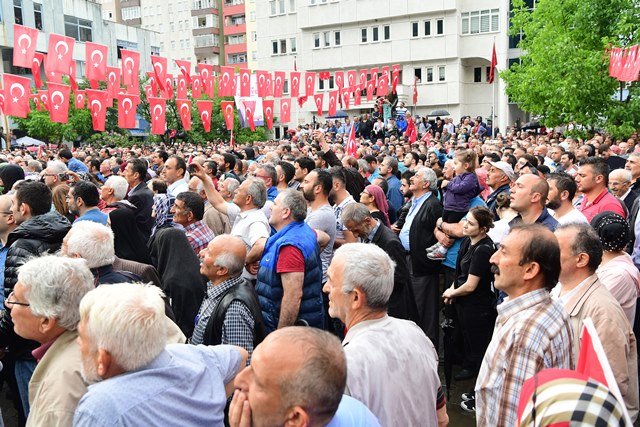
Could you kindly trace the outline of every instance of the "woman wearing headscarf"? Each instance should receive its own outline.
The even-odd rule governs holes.
[[[600,238],[604,250],[601,264],[596,272],[602,284],[607,288],[620,304],[631,325],[633,326],[636,313],[637,298],[640,294],[640,273],[636,267],[630,255],[624,251],[630,240],[630,230],[629,225],[623,217],[612,212],[602,212],[594,217],[590,223]]]
[[[114,234],[115,253],[116,257],[151,265],[151,260],[145,240],[138,228],[136,222],[135,215],[131,209],[127,208],[121,208],[109,212],[109,222]]]
[[[383,189],[376,185],[367,185],[360,195],[360,202],[366,206],[371,213],[373,218],[380,220],[385,226],[390,227],[390,223],[388,215],[388,203]]]
[[[200,274],[200,264],[198,256],[194,252],[184,232],[176,228],[165,228],[157,232],[151,239],[149,244],[152,260],[160,276],[163,290],[171,302],[171,306],[175,316],[176,322],[187,338],[192,335],[195,323],[195,318],[198,312],[205,293],[206,285],[206,278]]]
[[[25,175],[24,170],[20,166],[12,164],[8,164],[1,167],[0,170],[0,185],[2,189],[2,194],[6,194],[11,190],[13,186],[17,181],[25,179]]]

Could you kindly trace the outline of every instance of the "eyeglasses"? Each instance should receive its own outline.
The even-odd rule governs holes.
[[[7,305],[16,305],[28,307],[31,305],[27,303],[23,303],[15,301],[11,301],[14,295],[13,290],[5,301],[6,306]]]

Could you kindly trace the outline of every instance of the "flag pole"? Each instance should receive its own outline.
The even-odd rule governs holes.
[[[495,139],[495,134],[496,124],[495,120],[496,114],[496,91],[495,89],[497,80],[495,77],[495,72],[497,67],[497,63],[495,66],[493,64],[493,52],[495,52],[496,41],[496,37],[494,35],[494,43],[492,55],[492,67],[494,67],[496,67],[490,71],[494,75],[492,91],[492,131],[491,140]],[[497,59],[497,52],[496,57]]]

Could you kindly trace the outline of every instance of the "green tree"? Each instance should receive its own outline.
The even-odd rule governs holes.
[[[55,123],[50,120],[49,112],[45,111],[39,111],[35,108],[35,104],[31,101],[31,110],[26,118],[12,118],[17,125],[19,129],[25,132],[32,137],[50,143],[58,144],[67,141],[85,140],[93,134],[91,114],[88,109],[76,109],[72,101],[69,110],[69,118],[67,123]]]
[[[619,136],[629,132],[640,120],[640,106],[637,101],[621,102],[612,98],[620,87],[618,82],[607,74],[609,63],[607,49],[612,46],[626,46],[637,38],[640,21],[632,0],[538,0],[533,11],[529,10],[523,0],[512,0],[513,10],[511,34],[516,35],[522,29],[524,36],[518,46],[524,53],[521,57],[521,62],[500,73],[506,82],[506,91],[511,100],[518,103],[523,109],[541,117],[544,125],[553,126],[574,121],[590,127],[604,127]],[[631,86],[632,99],[637,91],[637,83]]]

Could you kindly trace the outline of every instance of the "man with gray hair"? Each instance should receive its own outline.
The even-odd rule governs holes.
[[[615,169],[610,172],[608,186],[610,191],[619,199],[623,201],[628,211],[630,212],[635,201],[640,193],[632,188],[632,175],[631,171],[624,169]]]
[[[46,169],[41,173],[41,177],[45,180],[43,181],[51,191],[58,185],[65,184],[68,178],[68,170],[66,165],[62,162],[58,160],[48,161]]]
[[[199,178],[194,176],[189,181],[188,185],[189,191],[196,193],[203,199],[204,205],[204,214],[203,221],[217,237],[217,235],[225,234],[230,232],[230,226],[228,217],[212,207],[208,200],[202,183]]]
[[[343,341],[347,362],[347,378],[346,393],[364,403],[379,419],[383,426],[402,425],[410,426],[425,425],[433,426],[447,422],[446,406],[438,374],[438,356],[433,344],[415,323],[387,316],[388,300],[393,290],[394,262],[382,249],[374,245],[351,243],[342,246],[337,250],[329,269],[329,279],[322,289],[329,296],[329,316],[342,320],[348,331]],[[409,374],[404,370],[409,366],[420,366]],[[398,411],[398,401],[402,402],[402,410]]]
[[[109,177],[100,189],[100,199],[106,203],[105,207],[101,209],[102,212],[107,214],[112,211],[119,208],[128,208],[134,210],[136,207],[130,202],[128,200],[124,200],[127,195],[129,185],[124,177],[114,175]]]
[[[403,226],[399,234],[400,241],[407,252],[407,260],[411,276],[412,285],[418,311],[419,320],[418,324],[429,337],[433,343],[438,343],[440,325],[438,317],[440,300],[439,287],[439,273],[442,263],[428,259],[425,254],[426,248],[438,241],[434,233],[438,219],[442,216],[443,209],[442,205],[436,196],[437,188],[437,178],[435,173],[432,169],[425,167],[419,167],[410,181],[409,189],[413,195],[410,207]]]
[[[82,360],[82,376],[91,385],[79,404],[73,420],[73,426],[118,425],[143,425],[152,426],[177,425],[223,425],[225,404],[233,389],[233,379],[246,362],[247,353],[244,349],[233,346],[210,346],[166,345],[166,330],[161,320],[164,316],[164,304],[161,291],[154,286],[124,283],[98,287],[87,294],[80,303],[79,343]]]
[[[323,273],[319,247],[316,234],[305,221],[307,213],[307,203],[301,192],[288,188],[277,196],[273,206],[270,223],[277,232],[267,240],[260,263],[256,288],[263,314],[266,332],[270,332],[276,329],[300,323],[315,327],[322,328],[324,324],[324,316],[323,299],[321,286]]]
[[[228,203],[232,203],[240,183],[237,179],[229,177],[220,182],[218,186],[219,187],[219,191],[224,200]]]
[[[59,426],[70,425],[78,402],[87,390],[80,374],[80,352],[77,343],[77,325],[80,319],[79,312],[80,299],[94,287],[93,277],[84,260],[50,256],[31,259],[19,269],[18,282],[5,304],[10,308],[15,332],[23,338],[38,341],[41,345],[33,353],[38,362],[29,384],[29,395],[30,411],[26,425],[41,426]]]
[[[246,249],[243,241],[238,237],[226,234],[215,237],[208,246],[200,252],[201,264],[200,272],[209,279],[207,286],[207,296],[203,301],[196,317],[196,323],[190,343],[196,345],[201,344],[208,345],[231,344],[244,348],[249,354],[249,361],[254,348],[264,337],[264,330],[261,311],[256,292],[253,286],[240,276],[245,265]]]

